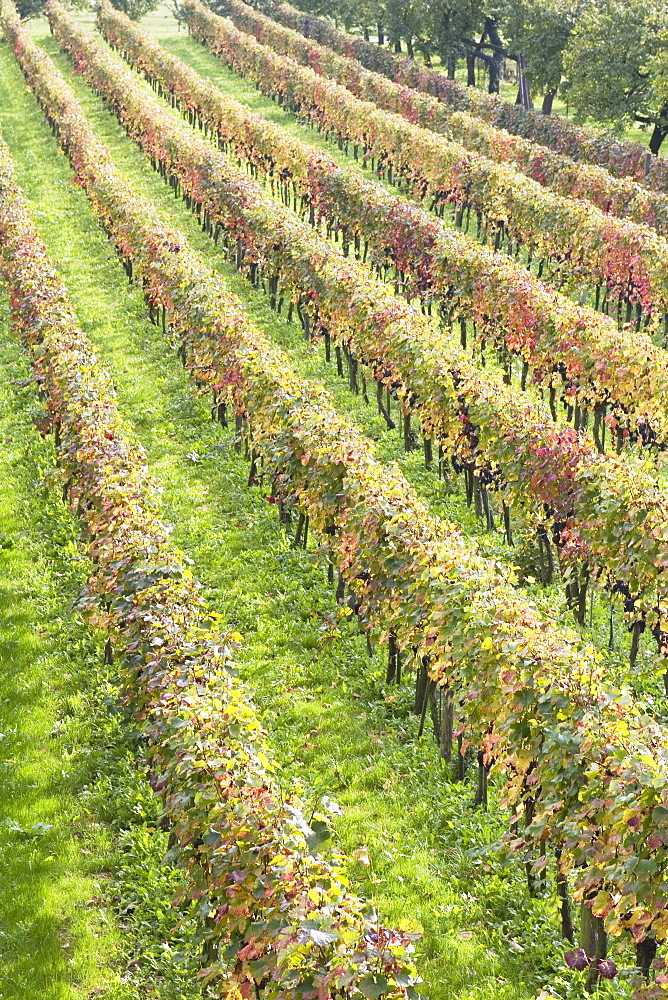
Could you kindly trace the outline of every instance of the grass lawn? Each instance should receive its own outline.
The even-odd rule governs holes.
[[[171,348],[148,320],[138,289],[131,285],[91,213],[19,72],[4,42],[0,46],[0,126],[9,143],[36,222],[69,287],[82,324],[115,377],[121,408],[147,450],[152,470],[164,483],[164,506],[177,542],[191,556],[215,608],[244,636],[242,667],[254,686],[287,782],[301,782],[315,798],[327,792],[345,807],[336,827],[337,843],[357,856],[349,868],[355,885],[374,899],[384,919],[417,918],[426,930],[419,965],[430,997],[464,1000],[533,1000],[544,987],[555,999],[580,997],[582,987],[564,967],[552,895],[530,900],[518,866],[507,866],[495,846],[507,823],[493,793],[489,814],[472,808],[472,779],[457,783],[426,737],[417,741],[409,687],[387,689],[381,657],[368,660],[361,638],[333,599],[316,552],[292,550],[261,490],[247,488],[247,468],[224,433],[210,421],[207,402],[194,396]],[[91,792],[91,814],[111,857],[91,875],[95,910],[105,910],[106,935],[98,946],[88,917],[78,935],[79,965],[90,978],[95,951],[111,956],[99,975],[102,985],[67,986],[72,995],[143,996],[190,996],[184,941],[175,935],[169,907],[173,876],[159,865],[162,842],[150,796],[131,766],[137,750],[113,710],[113,677],[98,681],[90,703],[107,711],[94,712],[95,780],[78,782]],[[317,355],[305,355],[296,328],[282,323],[236,274],[158,178],[45,33],[43,21],[32,29],[75,89],[96,131],[112,148],[115,162],[231,283],[258,322],[290,351],[292,360],[308,374],[326,378],[341,404],[376,433],[373,419],[338,386]],[[458,492],[429,483],[409,456],[405,467],[438,511],[477,529]],[[211,58],[162,14],[146,21],[175,51],[213,73]],[[66,816],[31,838],[41,845],[68,833]],[[67,566],[75,555],[73,528],[55,499],[47,506],[67,522]],[[23,830],[51,815],[46,807],[15,819]],[[51,952],[67,971],[67,949],[56,929]],[[70,908],[78,914],[90,889],[77,881]],[[622,979],[601,988],[606,996],[628,995]],[[384,456],[396,456],[397,444],[379,435]],[[14,878],[28,884],[28,870],[19,858]],[[69,739],[83,746],[83,732],[73,722]],[[86,705],[86,691],[76,698],[75,715]],[[34,500],[40,510],[46,505],[41,492]],[[26,391],[18,395],[25,419]],[[65,616],[67,630],[82,631]],[[631,961],[628,951],[618,957],[622,965]],[[125,777],[115,781],[117,765]]]
[[[168,905],[179,883],[178,874],[162,863],[165,836],[156,831],[158,810],[139,764],[135,738],[114,707],[116,685],[102,661],[102,642],[85,627],[71,607],[86,579],[86,560],[81,557],[74,520],[58,498],[51,442],[42,440],[32,422],[37,408],[27,365],[7,328],[6,301],[0,303],[0,672],[0,997],[7,1000],[71,1000],[95,997],[122,1000],[159,996],[166,1000],[198,996],[191,988],[193,977],[187,966],[164,961],[165,947],[182,950],[190,927],[175,932],[177,917]]]

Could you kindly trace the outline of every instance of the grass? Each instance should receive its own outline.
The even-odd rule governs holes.
[[[146,26],[152,28],[169,50],[179,55],[205,76],[232,93],[240,100],[274,120],[280,120],[268,109],[260,108],[260,103],[252,88],[248,88],[250,96],[240,96],[235,92],[240,81],[218,61],[218,71],[212,69],[211,54],[207,53],[208,59],[203,59],[200,46],[184,43],[180,34],[175,41],[168,37],[164,24],[165,17],[155,15],[145,21]],[[562,268],[556,258],[541,260],[540,255],[529,255],[527,248],[516,248],[515,262],[542,277],[544,281],[557,287],[560,292],[571,297],[575,302],[595,308],[596,299],[595,278],[584,276],[566,266]],[[478,242],[487,243],[488,235],[476,232],[475,224],[471,226],[470,213],[466,213],[463,229],[466,234]],[[294,125],[294,116],[286,115],[279,121],[284,127],[303,138],[298,129],[305,129],[302,124]],[[454,205],[447,207],[442,220],[445,225],[453,226],[456,209]],[[339,152],[333,142],[326,147],[335,158]],[[474,345],[476,339],[469,325],[469,341]],[[614,306],[610,304],[611,315],[617,315]],[[317,144],[322,146],[322,137],[318,136]],[[385,187],[392,187],[383,180]]]
[[[323,380],[334,396],[338,408],[347,411],[376,441],[381,459],[398,461],[404,472],[434,512],[457,521],[468,535],[475,536],[488,556],[504,561],[520,562],[525,573],[539,577],[534,535],[519,524],[514,529],[519,548],[509,551],[500,530],[490,533],[483,532],[481,523],[465,502],[460,482],[439,483],[432,472],[425,471],[419,451],[408,455],[402,451],[395,434],[388,431],[383,421],[348,391],[345,381],[336,378],[333,366],[327,366],[318,350],[306,348],[297,326],[287,324],[267,307],[266,298],[249,288],[193,222],[188,212],[175,203],[171,195],[148,168],[140,153],[129,144],[123,130],[79,77],[72,75],[68,61],[59,53],[54,41],[43,40],[63,71],[67,73],[88,115],[104,138],[123,159],[124,166],[129,164],[128,155],[142,173],[133,175],[139,183],[147,183],[144,193],[170,213],[179,215],[179,224],[203,253],[213,260],[228,282],[243,299],[256,321],[288,351],[293,365],[306,376]],[[352,161],[321,135],[278,106],[222,64],[219,59],[183,31],[174,32],[175,20],[158,13],[149,16],[143,22],[171,52],[192,66],[198,73],[253,110],[274,121],[301,139],[316,142],[346,164]],[[611,675],[619,681],[630,679],[637,693],[650,693],[660,705],[664,699],[662,682],[656,673],[652,638],[647,634],[641,641],[641,654],[636,671],[630,678],[626,663],[631,639],[615,608],[612,613],[616,621],[613,647],[609,649],[610,610],[606,595],[596,594],[590,615],[590,624],[583,631],[607,656]],[[530,587],[533,597],[559,607],[565,623],[572,628],[572,616],[565,607],[562,595],[556,585],[546,593],[541,587]]]
[[[528,899],[521,872],[493,848],[506,824],[494,800],[488,815],[471,808],[472,784],[455,782],[427,739],[417,742],[408,689],[385,689],[382,662],[367,660],[360,637],[334,602],[314,552],[291,551],[260,491],[246,489],[247,468],[209,417],[206,403],[193,397],[176,359],[147,321],[137,289],[130,286],[88,210],[82,193],[71,185],[71,176],[3,45],[0,120],[15,157],[20,180],[33,200],[35,219],[68,284],[83,325],[115,374],[121,406],[146,448],[153,470],[164,483],[164,504],[177,541],[193,559],[215,607],[244,637],[244,671],[254,684],[283,769],[283,781],[302,780],[316,797],[327,791],[346,808],[335,826],[339,844],[359,852],[350,869],[356,885],[373,896],[386,920],[412,916],[424,923],[426,933],[420,965],[432,998],[530,1000],[546,984],[554,997],[580,997],[582,987],[565,973],[552,898]],[[149,192],[193,239],[204,240],[96,101],[79,82],[75,85],[100,134],[113,140],[114,156],[142,193]],[[133,886],[144,899],[151,892],[137,862]],[[258,317],[266,307],[238,282],[245,301]],[[222,271],[227,266],[208,243],[205,251]],[[604,988],[608,995],[626,995],[618,982]],[[157,890],[154,904],[163,912],[167,893]],[[262,322],[274,325],[274,316],[265,311]],[[59,65],[71,77],[66,61],[59,56]],[[160,962],[158,946],[151,961]],[[118,812],[112,799],[109,816]]]
[[[275,122],[300,139],[325,149],[343,165],[351,165],[354,161],[338,149],[335,143],[326,139],[317,131],[260,93],[255,87],[228,68],[213,53],[182,30],[174,31],[174,19],[158,12],[147,16],[141,23],[158,38],[168,51],[182,59],[203,77],[252,110]],[[475,534],[483,548],[497,559],[523,561],[526,571],[538,576],[535,547],[525,534],[520,544],[523,551],[510,554],[499,533],[490,535],[481,532],[481,525],[465,506],[460,489],[446,490],[447,500],[444,504],[440,489],[434,485],[433,476],[424,470],[418,455],[406,456],[400,453],[378,417],[370,427],[368,415],[359,404],[355,409],[346,391],[337,386],[323,363],[311,366],[307,374],[323,378],[334,391],[338,406],[351,409],[358,423],[366,423],[374,437],[379,440],[379,451],[384,458],[398,460],[407,475],[437,513],[456,518],[469,534]],[[626,663],[631,640],[615,609],[611,611],[605,594],[597,594],[589,618],[589,626],[582,631],[607,655],[612,673],[618,680],[629,679]],[[652,640],[646,636],[641,641],[642,652],[636,672],[630,679],[638,694],[649,693],[661,704],[663,700],[663,682],[656,677],[655,658]],[[552,589],[550,600],[563,608],[563,600]],[[615,622],[613,643],[609,644],[610,614]],[[573,622],[567,610],[563,615],[572,628]],[[301,356],[304,349],[302,344],[297,346],[296,353]],[[293,363],[301,364],[292,351]],[[522,528],[518,525],[518,534],[522,537]]]
[[[327,365],[319,348],[306,346],[297,323],[289,324],[270,309],[266,297],[253,289],[234,269],[225,256],[201,230],[183,204],[178,201],[150,168],[137,148],[126,136],[124,130],[79,76],[72,74],[69,61],[59,50],[53,39],[40,36],[40,42],[67,77],[97,133],[113,150],[115,162],[132,180],[136,190],[153,202],[172,225],[176,225],[241,298],[250,316],[286,350],[294,367],[304,376],[324,382],[332,393],[338,408],[346,412],[375,439],[380,459],[397,461],[422,497],[428,501],[434,512],[458,521],[467,533],[478,538],[496,557],[505,558],[508,553],[499,536],[481,533],[481,522],[466,505],[460,482],[441,484],[433,473],[425,471],[420,451],[405,455],[397,432],[390,432],[372,407],[367,407],[361,397],[352,396],[345,381],[336,377],[334,365]],[[257,111],[273,113],[281,124],[288,120],[296,134],[313,138],[315,134],[226,70],[214,74],[218,61],[192,40],[180,35],[176,41],[199,69],[209,70],[215,82],[224,82],[239,100],[252,101]],[[107,307],[97,301],[104,293],[90,268],[82,267],[77,279],[85,286],[86,309],[101,322]],[[131,303],[132,322],[141,323],[153,337],[155,333],[146,321],[143,303],[136,289],[122,290],[127,307]],[[101,236],[99,267],[104,267],[114,254]],[[61,244],[57,248],[64,269],[70,266],[71,248]],[[41,182],[26,176],[27,190],[34,190]],[[24,144],[30,145],[32,129],[26,128]],[[136,364],[144,364],[142,345]]]
[[[510,72],[500,82],[499,97],[506,102],[515,104],[517,96],[516,70],[510,60],[506,65]],[[651,132],[647,126],[638,125],[624,129],[620,134],[620,139],[638,142],[647,147]],[[558,94],[553,100],[553,114],[563,117],[572,117],[568,100]],[[476,60],[476,87],[487,92],[488,74],[481,60]],[[605,134],[610,131],[604,125],[589,117],[584,122],[585,127],[592,129],[601,134]],[[467,72],[463,61],[459,58],[454,78],[462,84],[466,84]],[[445,75],[447,71],[438,54],[432,54],[432,69]],[[535,110],[541,110],[543,95],[539,93],[533,93],[532,97]],[[663,145],[658,156],[668,156],[668,145]],[[423,59],[417,50],[414,56],[418,62],[423,63]],[[370,40],[375,43],[378,39],[372,35]],[[361,34],[361,32],[353,30],[353,34]],[[402,54],[406,56],[405,47]]]
[[[57,728],[58,712],[71,681],[73,664],[81,647],[68,620],[67,597],[79,582],[80,572],[76,563],[64,574],[53,564],[44,533],[53,527],[41,484],[36,494],[28,475],[43,476],[47,464],[46,449],[13,408],[6,366],[8,345],[4,342],[0,380],[0,570],[0,994],[3,998],[43,996],[57,998],[75,996],[72,984],[80,981],[92,988],[100,985],[102,971],[112,958],[117,944],[112,930],[82,904],[95,893],[93,871],[105,865],[109,847],[104,830],[84,825],[77,840],[71,829],[79,811],[70,781],[67,750]],[[56,529],[62,531],[63,556],[75,555],[71,526],[56,516]]]
[[[132,732],[110,708],[116,691],[102,663],[101,643],[72,612],[72,602],[85,581],[86,563],[79,554],[75,524],[53,490],[53,455],[50,441],[41,440],[32,422],[36,407],[27,365],[7,331],[6,302],[0,308],[0,687],[0,997],[5,1000],[69,1000],[98,997],[110,1000],[136,1000],[153,995],[157,983],[163,1000],[193,997],[185,970],[165,967],[162,939],[169,942],[177,916],[156,920],[154,899],[171,900],[179,877],[160,862],[164,847],[157,836],[146,837],[157,823],[157,806],[142,773]],[[187,927],[174,940],[182,943],[191,928]],[[123,921],[115,915],[125,909]]]

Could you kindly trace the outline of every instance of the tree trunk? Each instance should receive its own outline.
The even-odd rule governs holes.
[[[668,132],[668,124],[655,124],[649,144],[649,149],[652,154],[657,155],[662,144]]]
[[[486,61],[489,73],[489,83],[488,92],[491,94],[498,94],[500,89],[500,84],[504,60],[504,54],[503,43],[498,31],[497,23],[495,17],[487,17],[485,20],[485,26],[483,38],[488,37],[494,47],[491,56],[486,57]]]
[[[527,109],[532,109],[533,105],[530,92],[530,84],[525,75],[526,63],[525,57],[520,54],[517,59],[518,93],[517,95],[516,104]]]
[[[378,22],[377,25],[377,40],[378,38],[377,44],[382,47],[385,43],[384,29],[382,23]]]
[[[542,109],[542,114],[547,116],[551,115],[552,111],[554,98],[557,92],[553,90],[551,91],[546,91],[543,98]]]
[[[423,657],[422,661],[419,666],[416,672],[415,685],[415,691],[414,714],[421,717],[426,700],[429,681],[428,669],[427,666],[428,658]]]
[[[475,72],[475,56],[471,54],[466,54],[467,78],[467,86],[474,87],[476,83]]]
[[[456,75],[457,58],[453,55],[449,55],[447,59],[447,78],[450,80],[454,80]]]
[[[397,55],[402,53],[401,39],[400,38],[396,38],[393,43],[394,47],[394,51]]]
[[[407,36],[405,40],[406,40],[407,53],[409,58],[414,59],[415,55],[411,36]]]
[[[484,753],[479,750],[477,754],[478,768],[478,782],[475,800],[475,805],[481,805],[484,811],[487,811],[488,805],[488,789],[487,785],[488,771],[487,766],[484,761]]]
[[[489,61],[489,77],[488,94],[499,94],[500,90],[500,84],[501,78],[499,65],[495,59]]]

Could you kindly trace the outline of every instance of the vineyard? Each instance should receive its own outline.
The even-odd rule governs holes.
[[[0,4],[0,478],[3,670],[0,679],[0,998],[280,1000],[575,1000],[592,994],[622,1000],[660,1000],[668,988],[668,171],[645,147],[504,102],[279,2],[269,16],[239,0],[185,0],[136,22],[105,0],[86,12],[49,0],[43,17],[24,22],[10,0]]]

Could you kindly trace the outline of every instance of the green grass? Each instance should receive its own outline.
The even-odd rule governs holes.
[[[346,412],[376,440],[379,457],[383,460],[396,460],[434,512],[457,520],[467,533],[476,536],[502,559],[508,554],[499,535],[488,536],[481,532],[481,522],[466,505],[461,482],[440,483],[434,474],[425,471],[420,450],[406,456],[401,446],[398,431],[390,432],[373,406],[365,406],[362,397],[354,397],[347,388],[347,380],[337,378],[334,364],[325,364],[321,344],[310,348],[305,344],[298,323],[289,324],[270,309],[267,297],[251,288],[246,280],[237,273],[226,257],[201,230],[181,201],[176,201],[168,188],[149,166],[136,146],[127,138],[124,130],[80,77],[72,73],[69,61],[59,50],[53,39],[40,36],[40,42],[66,76],[96,132],[112,149],[117,166],[132,179],[135,189],[160,209],[167,221],[179,228],[241,298],[250,316],[286,350],[294,367],[307,377],[323,381],[332,393],[338,408]],[[76,271],[88,312],[95,326],[105,323],[104,289],[97,280],[98,269],[106,268],[115,255],[101,235],[101,246],[87,266],[77,267],[77,253],[63,240],[56,249],[66,274]],[[238,100],[254,98],[257,110],[273,112],[279,122],[290,119],[296,132],[313,134],[237,78],[223,70],[222,79],[236,86]],[[152,338],[156,334],[146,321],[143,303],[137,291],[125,286],[122,293],[134,323],[142,324]],[[182,34],[177,40],[190,55],[201,56],[205,65],[219,66],[218,60]],[[24,179],[28,191],[40,190],[41,180],[32,173]],[[127,372],[146,362],[143,344]],[[23,128],[23,146],[31,145],[32,128]],[[8,117],[14,134],[18,133],[16,116],[9,112]],[[54,238],[60,223],[55,220]],[[76,201],[86,202],[81,195]]]
[[[490,533],[483,531],[481,522],[465,503],[462,483],[455,477],[445,484],[439,482],[433,473],[424,469],[420,452],[405,455],[395,433],[388,431],[382,419],[358,397],[351,396],[344,380],[337,379],[333,365],[327,366],[320,351],[306,346],[297,325],[289,325],[268,308],[266,297],[250,289],[193,221],[190,215],[147,166],[138,150],[128,141],[122,128],[78,76],[72,73],[69,61],[60,53],[52,39],[42,39],[44,46],[50,51],[76,91],[97,131],[114,150],[117,162],[133,171],[133,178],[145,194],[172,216],[178,215],[178,223],[192,241],[214,264],[244,301],[254,319],[287,350],[294,366],[305,376],[323,380],[332,392],[338,408],[345,411],[375,439],[379,456],[384,460],[398,461],[404,472],[435,513],[458,522],[466,533],[475,537],[489,556],[507,562],[519,562],[527,574],[539,577],[535,538],[518,523],[514,529],[519,548],[508,550],[497,517],[497,531]],[[318,133],[278,106],[222,64],[213,54],[183,31],[174,32],[175,21],[157,12],[143,21],[169,50],[193,67],[196,71],[239,101],[306,141],[315,141],[343,162],[352,161]],[[591,610],[590,623],[583,631],[607,656],[611,676],[620,681],[629,679],[638,694],[649,693],[661,704],[663,700],[663,683],[656,673],[654,643],[650,634],[641,639],[641,653],[635,673],[629,678],[627,664],[630,636],[624,626],[618,609],[613,609],[615,639],[613,649],[608,648],[610,608],[605,594],[597,593]],[[560,609],[565,624],[572,628],[574,623],[559,587],[555,585],[546,592],[543,588],[529,587],[534,597]]]
[[[386,460],[397,460],[408,477],[436,513],[456,519],[468,534],[475,535],[486,552],[503,561],[521,560],[527,572],[539,576],[533,539],[524,534],[521,525],[515,526],[523,550],[509,552],[500,532],[490,535],[485,533],[472,511],[465,506],[461,485],[455,482],[447,489],[435,483],[433,475],[424,470],[419,455],[406,456],[398,450],[394,436],[388,433],[381,418],[370,420],[369,414],[359,403],[355,406],[346,390],[338,384],[321,361],[306,368],[302,359],[304,344],[298,344],[291,352],[293,363],[310,376],[322,378],[333,391],[339,408],[347,408],[359,423],[366,426],[379,445],[379,454]],[[163,16],[161,10],[144,18],[142,25],[153,33],[170,52],[182,59],[203,77],[255,112],[280,125],[297,138],[325,149],[343,165],[350,165],[353,160],[315,130],[262,94],[253,86],[224,65],[213,53],[182,30],[174,32],[174,18]],[[626,662],[630,645],[630,638],[617,608],[613,609],[614,629],[613,647],[608,649],[610,610],[606,594],[597,593],[584,634],[604,652],[608,660],[611,674],[619,681],[629,679],[638,694],[649,693],[661,704],[663,700],[663,681],[656,676],[656,658],[653,640],[648,634],[641,639],[641,652],[635,672],[630,678]],[[564,609],[562,596],[556,587],[551,589],[549,600],[559,606],[568,625],[573,628],[572,616]],[[274,331],[281,325],[270,313],[266,319]],[[529,387],[529,394],[536,398],[539,391]],[[546,596],[541,589],[536,596]],[[282,343],[290,342],[284,335]]]
[[[43,486],[29,482],[29,474],[46,474],[46,449],[25,424],[25,416],[13,413],[5,341],[0,372],[0,616],[0,996],[66,998],[76,995],[74,983],[86,983],[89,989],[99,986],[118,945],[112,928],[83,902],[95,894],[95,870],[106,865],[109,845],[105,830],[83,823],[77,840],[72,828],[79,811],[70,781],[67,748],[57,728],[58,711],[70,686],[80,644],[68,620],[67,597],[74,592],[80,576],[78,565],[54,565],[44,533],[54,527],[61,532],[64,558],[75,556],[71,527],[63,516],[50,518]]]
[[[433,998],[529,1000],[548,983],[557,997],[581,996],[581,986],[565,973],[552,898],[529,900],[518,866],[506,866],[493,846],[505,828],[505,818],[494,801],[488,815],[472,808],[472,785],[456,783],[426,737],[418,743],[408,688],[386,690],[380,659],[368,661],[360,638],[335,605],[314,552],[292,551],[261,491],[246,489],[247,468],[209,417],[206,403],[193,397],[176,359],[147,321],[137,289],[128,286],[123,272],[89,212],[82,193],[71,185],[71,176],[3,45],[0,120],[16,160],[20,180],[34,202],[34,216],[52,255],[58,260],[84,326],[115,375],[121,406],[147,450],[152,468],[164,483],[164,504],[177,541],[193,559],[215,608],[245,637],[242,656],[245,674],[253,682],[288,783],[300,777],[316,796],[328,792],[346,808],[336,825],[338,842],[349,850],[366,847],[371,864],[355,863],[350,870],[356,885],[370,894],[388,920],[411,916],[421,920],[427,932],[419,965]],[[114,156],[142,193],[149,193],[192,238],[207,242],[80,81],[76,88],[101,135],[113,138]],[[276,322],[265,305],[233,276],[244,299],[268,325]],[[228,275],[222,257],[207,243],[205,252]],[[146,883],[137,867],[136,891],[146,896]],[[609,995],[626,995],[617,983],[605,988]],[[65,59],[57,62],[70,75]]]
[[[254,89],[238,77],[210,52],[181,32],[174,38],[169,36],[169,18],[157,13],[144,20],[144,25],[152,30],[169,50],[183,59],[204,76],[264,116],[278,122],[289,131],[306,141],[311,141],[325,149],[340,162],[353,163],[352,157],[343,156],[336,143],[330,142],[288,113],[272,108],[272,102],[262,99]],[[541,261],[538,255],[530,259],[527,250],[522,248],[515,258],[517,265],[525,267],[536,275],[540,274],[544,282],[552,285],[579,304],[585,304],[593,308],[595,304],[595,290],[592,281],[566,268],[562,270],[556,260]],[[464,225],[464,232],[477,242],[488,243],[487,238],[476,233],[476,228],[467,214]],[[446,209],[442,222],[454,228],[455,205]],[[469,329],[469,342],[475,345],[475,337]],[[515,379],[519,379],[520,364],[516,364]],[[371,169],[366,169],[367,175],[377,178]],[[393,188],[384,179],[382,184],[389,189]],[[616,315],[611,303],[612,316]]]
[[[86,562],[79,554],[75,525],[54,488],[52,442],[41,440],[31,419],[37,408],[27,365],[7,330],[6,302],[0,308],[0,995],[5,1000],[70,1000],[97,997],[112,1000],[135,1000],[152,995],[156,983],[164,1000],[196,996],[186,984],[193,976],[165,956],[162,938],[183,949],[190,925],[173,936],[177,916],[168,905],[180,881],[177,874],[162,864],[165,837],[146,834],[156,829],[157,805],[138,763],[136,741],[113,707],[116,694],[103,663],[100,638],[91,635],[72,610],[72,603],[86,579]],[[169,916],[156,917],[160,902]]]
[[[510,71],[505,79],[501,79],[499,95],[503,101],[515,104],[517,95],[517,87],[514,64],[510,61],[506,64]],[[620,134],[620,139],[638,142],[645,146],[649,145],[650,129],[644,126],[625,128]],[[553,114],[563,117],[573,117],[568,101],[558,94],[553,101]],[[487,91],[488,75],[481,62],[476,60],[476,88]],[[464,62],[459,58],[454,79],[466,85],[467,73]],[[590,118],[585,120],[584,125],[604,135],[609,130],[600,123]],[[445,75],[447,71],[438,54],[432,54],[432,66],[434,70]],[[542,93],[534,92],[532,96],[534,108],[540,110],[543,99]],[[661,148],[659,156],[668,156],[668,143]],[[424,60],[416,50],[415,59],[422,64]],[[361,35],[361,31],[353,31],[353,34]],[[371,41],[375,43],[376,37],[371,35]],[[145,24],[152,15],[144,19]],[[406,56],[405,46],[402,54]]]

